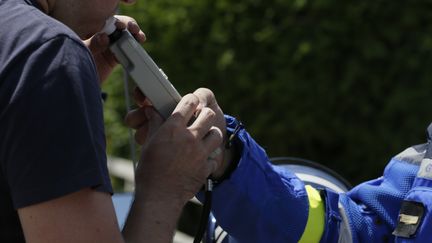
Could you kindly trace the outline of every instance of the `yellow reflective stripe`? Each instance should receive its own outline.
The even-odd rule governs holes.
[[[321,238],[324,231],[325,221],[325,213],[324,204],[320,195],[318,191],[311,186],[306,184],[305,188],[308,195],[309,203],[309,207],[308,218],[305,229],[299,243],[310,243],[319,242]]]

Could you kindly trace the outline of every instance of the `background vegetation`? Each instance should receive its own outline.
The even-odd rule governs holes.
[[[292,156],[305,158],[319,162],[335,170],[355,183],[381,175],[385,165],[391,157],[410,145],[425,142],[425,130],[431,119],[431,95],[432,76],[429,71],[432,64],[432,1],[416,0],[404,2],[385,0],[345,1],[323,0],[318,1],[298,0],[175,0],[141,0],[135,5],[121,7],[121,13],[135,17],[146,34],[148,39],[144,46],[182,94],[194,91],[197,87],[208,87],[214,91],[224,112],[235,116],[242,120],[251,134],[266,150],[270,157],[281,156]],[[110,94],[105,109],[109,153],[128,158],[128,132],[122,125],[125,108],[120,68],[103,87]]]

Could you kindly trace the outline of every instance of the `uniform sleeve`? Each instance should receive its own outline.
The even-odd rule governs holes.
[[[249,135],[245,130],[241,130],[238,135],[243,147],[241,158],[237,167],[233,172],[230,177],[215,187],[213,193],[212,210],[219,224],[234,238],[239,242],[298,242],[303,232],[308,218],[308,200],[304,185],[293,173],[277,167],[270,164],[265,152]],[[227,116],[227,123],[231,124],[234,118]]]
[[[90,53],[78,40],[59,36],[48,41],[30,53],[9,72],[8,80],[16,83],[8,106],[1,116],[5,128],[2,132],[1,150],[2,168],[8,183],[12,196],[14,207],[18,208],[53,199],[89,187],[106,192],[112,192],[106,165],[105,142],[102,109],[97,73]]]
[[[346,238],[345,242],[393,242],[395,238],[392,233],[396,227],[397,220],[403,199],[412,186],[418,167],[419,158],[424,157],[424,145],[409,148],[400,154],[391,159],[385,169],[382,177],[360,184],[347,193],[339,195],[339,205],[338,205],[345,231],[345,235],[341,230],[341,237]],[[332,241],[326,240],[322,242],[330,242]],[[334,211],[337,208],[333,207]]]
[[[218,222],[236,242],[298,242],[304,230],[308,215],[308,202],[303,183],[292,173],[271,165],[263,149],[243,130],[238,134],[243,147],[240,162],[229,178],[214,189],[213,208],[214,214]],[[346,193],[337,193],[325,188],[321,189],[325,208],[324,230],[320,242],[391,242],[396,239],[392,234],[396,226],[399,210],[403,200],[411,188],[421,160],[424,155],[424,144],[410,148],[393,158],[386,167],[382,177],[362,183]],[[227,117],[228,125],[232,118]]]

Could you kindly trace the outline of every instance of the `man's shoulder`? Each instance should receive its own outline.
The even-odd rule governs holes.
[[[49,65],[50,70],[57,70],[56,67],[63,65],[66,61],[72,64],[76,63],[81,65],[94,67],[93,62],[90,52],[76,33],[62,23],[47,15],[35,6],[29,4],[23,0],[0,1],[0,19],[2,19],[2,24],[0,28],[0,65],[0,75],[10,75],[18,71],[23,72],[22,67],[26,66],[26,70],[30,70],[33,68],[40,68],[41,65]],[[52,62],[55,58],[58,62]]]
[[[47,15],[37,8],[22,1],[5,1],[0,3],[2,6],[0,9],[0,19],[2,19],[2,25],[0,28],[0,42],[13,45],[11,49],[14,49],[18,51],[23,51],[36,48],[53,39],[62,38],[71,39],[73,44],[84,46],[78,36],[72,30],[62,23]],[[7,48],[0,48],[4,50]]]

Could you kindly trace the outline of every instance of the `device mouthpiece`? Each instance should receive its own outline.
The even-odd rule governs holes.
[[[107,34],[108,35],[112,34],[117,29],[115,25],[115,24],[117,21],[117,19],[116,18],[112,16],[113,17],[111,17],[106,20],[104,28],[103,27],[102,32]]]

